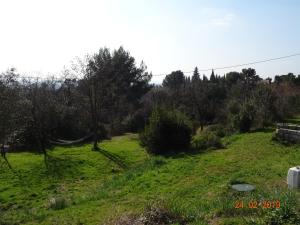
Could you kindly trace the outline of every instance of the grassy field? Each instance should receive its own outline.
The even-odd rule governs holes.
[[[288,168],[300,164],[300,146],[285,146],[272,141],[272,131],[261,131],[244,134],[234,135],[223,140],[227,148],[216,150],[209,150],[204,152],[179,154],[167,157],[149,156],[138,143],[137,136],[133,134],[124,135],[102,143],[100,151],[91,151],[91,144],[77,147],[58,147],[50,151],[49,165],[47,170],[42,155],[30,153],[9,153],[7,157],[13,169],[9,170],[4,160],[0,160],[0,224],[101,224],[124,214],[130,214],[141,213],[146,205],[158,201],[163,201],[173,211],[181,214],[188,218],[191,224],[221,224],[225,225],[244,224],[248,223],[257,224],[260,218],[275,211],[271,209],[250,209],[246,207],[242,209],[235,209],[235,202],[242,199],[246,204],[251,200],[280,200],[282,208],[292,198],[299,199],[298,193],[290,193],[286,186],[286,177]],[[256,186],[256,190],[252,193],[242,194],[234,192],[228,187],[231,183],[247,182]]]

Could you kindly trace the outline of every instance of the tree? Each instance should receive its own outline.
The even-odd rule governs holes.
[[[241,74],[238,72],[230,72],[226,74],[226,82],[229,87],[236,84],[241,81],[243,80],[241,79],[243,79]]]
[[[260,83],[254,91],[253,94],[254,103],[255,107],[255,125],[260,128],[263,128],[272,124],[272,121],[274,121],[278,118],[276,114],[275,101],[276,103],[277,98],[273,88],[270,85],[270,83]]]
[[[172,89],[170,90],[174,90],[176,91],[183,85],[185,81],[185,77],[182,71],[178,70],[179,71],[174,71],[170,74],[165,77],[162,84],[164,88],[165,87]]]
[[[39,149],[44,155],[45,162],[47,166],[47,154],[46,147],[50,138],[55,135],[55,131],[57,130],[58,122],[60,113],[58,109],[57,93],[58,85],[59,85],[58,81],[53,78],[49,78],[43,81],[37,78],[33,80],[23,80],[23,92],[25,96],[27,102],[26,106],[27,108],[26,112],[27,116],[26,127],[28,134],[33,140],[37,145]]]
[[[245,84],[248,85],[252,86],[256,84],[260,79],[261,81],[261,79],[256,73],[255,69],[249,68],[247,69],[242,69],[242,77]]]
[[[13,67],[5,73],[0,74],[0,143],[8,142],[12,142],[15,136],[18,131],[18,126],[22,119],[22,115],[18,113],[20,108],[20,89],[17,81],[18,75]]]
[[[189,99],[190,103],[191,101],[192,113],[197,121],[199,121],[201,129],[202,130],[207,119],[209,107],[209,100],[207,94],[208,94],[207,90],[207,86],[203,83],[195,84],[193,83],[191,87],[190,95]]]
[[[293,73],[289,73],[286,75],[276,75],[275,78],[275,83],[280,84],[278,83],[282,83],[284,82],[292,84],[297,83],[297,79],[296,77]]]
[[[118,124],[130,112],[134,111],[139,104],[139,100],[150,88],[149,82],[152,75],[146,72],[146,67],[143,62],[139,67],[136,66],[135,59],[121,47],[119,49],[114,51],[111,53],[108,48],[101,48],[98,53],[90,57],[87,61],[86,67],[84,68],[85,74],[81,82],[81,89],[88,98],[91,118],[91,125],[94,136],[94,149],[98,148],[99,129],[102,123],[106,121],[110,124],[111,131],[113,130],[115,120],[118,119]]]
[[[111,108],[107,111],[110,117],[111,131],[122,129],[122,122],[128,115],[133,114],[141,105],[140,101],[142,96],[150,90],[152,86],[149,82],[152,76],[152,75],[147,72],[147,68],[143,61],[137,67],[134,57],[133,57],[121,47],[117,50],[113,51],[112,56],[112,68],[114,75],[112,76],[116,76],[115,82],[111,83],[113,90],[112,95],[110,99],[106,106]],[[111,102],[116,103],[112,105]]]
[[[210,77],[210,81],[212,82],[216,82],[216,78],[217,79],[214,73],[214,71],[213,69]]]
[[[204,83],[207,83],[209,81],[207,77],[205,76],[207,75],[203,75],[203,79],[202,79]]]
[[[57,129],[55,133],[56,137],[62,139],[77,139],[87,135],[90,131],[90,125],[89,127],[90,120],[89,116],[88,105],[86,104],[84,96],[80,93],[79,88],[79,84],[78,79],[74,77],[70,77],[66,75],[63,79],[60,86],[57,91],[57,106],[60,113],[59,118]]]
[[[192,78],[191,82],[195,84],[197,84],[201,81],[199,71],[198,73],[198,69],[199,68],[195,67]]]

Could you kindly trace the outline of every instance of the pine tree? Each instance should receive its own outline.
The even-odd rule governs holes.
[[[210,81],[212,82],[215,82],[216,81],[216,77],[214,73],[214,71],[213,69],[210,77]]]
[[[192,78],[192,83],[196,83],[200,81],[201,80],[200,77],[198,70],[198,69],[199,68],[195,67]]]
[[[203,82],[208,82],[208,79],[204,73],[203,76]]]

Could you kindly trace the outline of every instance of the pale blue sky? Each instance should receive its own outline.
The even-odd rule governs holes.
[[[154,74],[168,73],[175,70],[191,71],[196,65],[200,68],[210,68],[245,63],[252,61],[282,56],[300,52],[300,1],[294,0],[253,0],[249,1],[241,0],[197,0],[118,0],[96,1],[88,0],[80,1],[54,0],[50,1],[34,0],[0,0],[0,72],[12,66],[25,73],[57,73],[61,71],[64,65],[68,66],[73,58],[77,56],[82,57],[86,54],[95,52],[101,47],[106,46],[112,49],[122,45],[139,61],[144,60],[149,70]],[[300,57],[291,58],[257,65],[253,66],[262,77],[272,76],[292,72],[300,74]],[[164,77],[154,77],[152,82],[160,82]],[[229,70],[219,70],[217,74],[223,74]],[[243,68],[236,68],[237,72]]]

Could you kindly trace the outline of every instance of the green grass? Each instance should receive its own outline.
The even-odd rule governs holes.
[[[4,161],[0,161],[0,224],[100,224],[114,217],[130,213],[141,213],[144,207],[151,202],[160,200],[166,202],[172,210],[191,218],[191,224],[245,224],[245,219],[257,218],[267,214],[268,210],[256,209],[234,209],[235,200],[275,200],[280,199],[282,203],[289,200],[289,192],[286,186],[287,169],[300,163],[300,146],[284,146],[271,140],[272,132],[268,131],[262,131],[245,134],[241,134],[228,137],[223,140],[228,146],[224,149],[207,151],[198,153],[182,154],[167,157],[149,156],[143,148],[139,146],[137,136],[132,134],[113,138],[100,144],[102,151],[92,151],[89,144],[79,147],[58,147],[49,152],[49,168],[45,167],[42,155],[27,153],[9,153],[7,157],[14,171],[9,170]],[[243,194],[233,192],[229,187],[230,183],[242,182],[254,184],[257,188],[253,193]],[[298,198],[298,193],[292,193],[292,198]]]
[[[297,124],[300,125],[300,115],[297,115],[292,118],[286,119],[285,122],[293,124]]]

